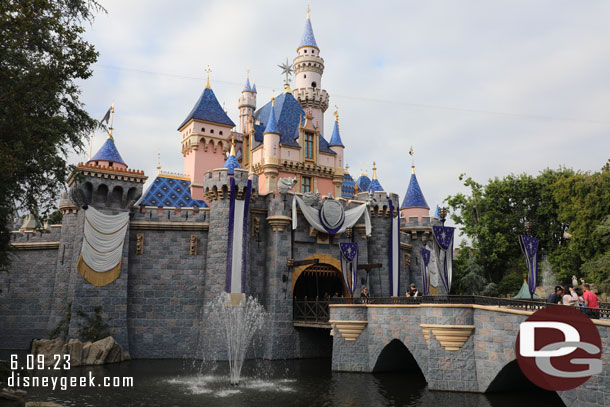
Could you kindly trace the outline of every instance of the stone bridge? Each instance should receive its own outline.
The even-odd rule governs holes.
[[[532,386],[521,372],[516,360],[514,348],[519,325],[533,312],[504,306],[465,304],[330,304],[330,323],[332,327],[333,343],[332,368],[336,371],[363,372],[377,372],[395,370],[408,366],[416,371],[420,370],[431,390],[478,392],[508,391]],[[569,391],[557,392],[566,406],[610,406],[610,345],[609,340],[610,320],[593,320],[599,330],[602,341],[603,372],[579,387]]]

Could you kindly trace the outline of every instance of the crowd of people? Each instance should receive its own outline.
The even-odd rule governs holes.
[[[561,285],[556,286],[554,292],[549,295],[547,302],[553,304],[559,304],[569,306],[575,306],[582,307],[585,313],[592,318],[599,318],[599,303],[597,295],[591,290],[590,285],[585,283],[582,290],[578,287],[568,286],[566,291]]]

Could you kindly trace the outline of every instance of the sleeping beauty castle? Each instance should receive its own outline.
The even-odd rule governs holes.
[[[373,297],[403,296],[412,282],[424,293],[447,293],[447,277],[439,274],[438,256],[429,256],[434,240],[433,226],[441,222],[432,215],[416,176],[414,163],[410,174],[397,174],[405,179],[402,196],[385,191],[373,165],[372,176],[351,177],[345,162],[351,135],[342,133],[338,113],[327,115],[331,96],[322,83],[325,65],[308,13],[293,62],[282,65],[286,78],[282,93],[268,101],[257,100],[257,87],[248,77],[237,100],[238,114],[231,118],[217,100],[209,77],[197,101],[176,130],[185,164],[183,175],[159,171],[146,189],[147,175],[128,166],[130,152],[119,152],[120,134],[110,123],[109,137],[89,161],[77,165],[59,205],[63,223],[39,228],[29,217],[11,233],[15,256],[10,273],[0,273],[0,349],[27,349],[34,338],[46,338],[52,329],[63,326],[68,338],[78,338],[84,314],[92,316],[97,306],[114,337],[133,358],[225,357],[217,326],[206,317],[208,304],[225,291],[237,300],[245,295],[255,297],[271,316],[258,351],[265,359],[330,356],[332,340],[327,319],[302,304],[335,296],[358,297],[365,285]]]

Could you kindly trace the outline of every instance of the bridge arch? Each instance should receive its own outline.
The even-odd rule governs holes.
[[[373,373],[390,372],[400,371],[412,373],[414,376],[419,376],[425,381],[425,376],[420,366],[413,355],[401,340],[397,339],[392,339],[379,353],[372,371]]]
[[[536,386],[528,380],[521,370],[516,359],[506,363],[493,379],[485,391],[485,393],[491,394],[496,393],[503,393],[512,391],[525,392],[530,393],[530,397],[546,401],[552,401],[558,406],[565,405],[561,397],[556,392],[544,390]],[[536,404],[534,400],[530,400],[532,404]]]

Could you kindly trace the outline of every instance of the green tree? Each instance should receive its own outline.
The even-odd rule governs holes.
[[[96,61],[98,55],[93,46],[83,39],[84,23],[91,23],[95,12],[104,11],[95,0],[2,0],[0,4],[0,267],[5,267],[10,263],[9,253],[10,245],[9,230],[14,213],[19,210],[30,212],[40,219],[45,217],[55,206],[59,194],[72,168],[66,162],[66,156],[70,150],[81,151],[83,138],[97,124],[82,107],[77,80],[87,79],[91,74],[90,66]]]
[[[518,235],[523,233],[526,219],[532,223],[532,233],[541,239],[541,254],[545,255],[547,250],[554,248],[562,241],[566,225],[557,220],[557,206],[551,188],[559,179],[572,176],[574,171],[563,168],[557,170],[546,169],[536,177],[526,174],[517,175],[511,174],[503,178],[490,179],[487,184],[483,185],[462,174],[460,178],[471,191],[469,195],[459,193],[446,199],[451,210],[451,216],[463,234],[471,239],[476,261],[483,269],[485,275],[490,282],[499,283],[506,272],[519,272],[526,267],[518,243]]]
[[[559,180],[554,188],[553,194],[558,204],[558,219],[568,225],[568,231],[571,236],[568,242],[559,248],[554,255],[549,258],[553,266],[559,273],[560,278],[564,280],[575,274],[584,266],[587,278],[594,282],[598,283],[607,278],[610,270],[606,268],[605,272],[591,265],[585,266],[588,262],[597,262],[599,258],[607,254],[610,255],[610,226],[608,218],[610,211],[610,169],[604,167],[601,172],[591,173],[578,173],[571,177]]]
[[[562,168],[555,170],[547,169],[535,176],[524,174],[491,179],[485,186],[461,174],[460,178],[470,190],[470,194],[457,194],[446,199],[452,212],[452,218],[461,230],[472,242],[472,255],[490,282],[497,284],[498,291],[503,294],[511,294],[517,292],[527,271],[524,259],[518,244],[518,235],[524,233],[525,220],[531,222],[531,233],[540,239],[539,255],[547,257],[560,282],[567,282],[573,274],[581,274],[594,283],[610,285],[609,267],[610,251],[610,221],[606,218],[610,212],[610,165],[606,164],[600,172],[591,173]],[[456,271],[464,276],[463,262],[458,256]]]

